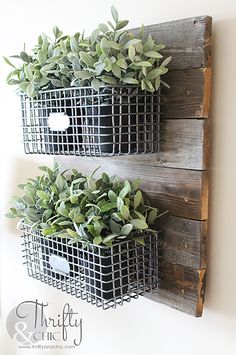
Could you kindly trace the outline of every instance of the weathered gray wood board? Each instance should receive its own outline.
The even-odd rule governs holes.
[[[65,169],[75,167],[86,173],[90,173],[101,165],[101,172],[105,171],[111,175],[115,174],[124,179],[134,179],[138,177],[142,179],[141,187],[145,193],[151,204],[158,206],[161,211],[169,210],[169,214],[194,219],[203,220],[207,218],[207,205],[208,201],[207,196],[207,172],[205,171],[166,168],[151,166],[145,162],[146,155],[143,155],[143,164],[131,164],[127,163],[126,157],[120,157],[120,159],[115,161],[109,158],[77,157],[67,157],[69,158],[58,157],[57,160]]]
[[[105,158],[63,157],[57,157],[56,161],[63,164],[65,168],[75,167],[84,172],[90,172],[101,164],[101,171],[106,171],[111,174],[115,174],[124,179],[132,179],[138,177],[142,179],[142,188],[153,205],[157,206],[161,210],[168,210],[168,215],[159,220],[159,227],[162,231],[163,242],[162,255],[160,261],[160,281],[158,291],[148,295],[152,300],[163,303],[177,309],[196,316],[201,316],[203,310],[205,286],[206,252],[208,208],[208,119],[210,97],[211,75],[211,19],[208,15],[161,24],[146,26],[145,35],[151,33],[156,41],[166,43],[165,55],[173,55],[170,72],[166,76],[165,80],[171,85],[171,89],[162,91],[164,104],[161,125],[161,150],[158,154],[137,155]]]
[[[161,230],[164,243],[162,250],[162,260],[169,263],[182,265],[188,267],[196,269],[201,269],[206,267],[206,248],[207,226],[207,221],[202,221],[187,219],[169,215],[164,215],[158,222],[159,229]]]
[[[183,266],[183,265],[167,263],[163,260],[160,265],[160,279],[159,288],[158,292],[151,294],[147,295],[147,297],[155,301],[163,303],[169,306],[190,314],[196,316],[201,316],[203,310],[205,287],[205,269],[195,269]]]
[[[211,65],[211,31],[212,19],[208,16],[200,16],[198,17],[194,17],[187,19],[145,26],[144,37],[147,37],[148,34],[151,34],[154,40],[160,43],[165,43],[166,47],[164,51],[168,57],[170,55],[174,58],[169,67],[172,69],[190,69],[194,68],[207,67]],[[139,30],[138,28],[131,31],[137,35]]]
[[[165,80],[171,87],[171,89],[163,89],[164,100],[164,104],[162,109],[164,118],[207,118],[209,109],[209,98],[210,92],[209,88],[211,79],[211,68],[198,68],[200,69],[171,71],[165,75]]]

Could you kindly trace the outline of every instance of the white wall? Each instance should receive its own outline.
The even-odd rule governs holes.
[[[11,309],[23,300],[36,298],[53,303],[56,312],[68,298],[74,308],[78,308],[84,323],[83,344],[75,351],[57,351],[58,354],[107,355],[134,354],[188,355],[207,354],[222,355],[236,355],[236,288],[235,277],[236,265],[235,261],[236,241],[235,237],[236,157],[235,81],[236,75],[236,0],[225,0],[219,3],[215,0],[180,1],[160,1],[153,0],[137,1],[117,0],[113,2],[119,10],[122,19],[129,18],[131,27],[143,24],[151,24],[199,15],[212,15],[214,20],[213,67],[212,123],[211,128],[212,136],[210,212],[210,225],[207,290],[204,316],[198,319],[145,299],[140,299],[115,310],[104,312],[84,302],[76,300],[27,277],[21,263],[19,234],[15,229],[15,221],[8,221],[3,216],[10,196],[17,192],[16,184],[24,182],[26,177],[34,176],[38,165],[51,163],[52,158],[43,156],[24,156],[17,129],[18,103],[13,90],[5,84],[4,80],[9,68],[1,64],[1,102],[0,106],[1,120],[0,158],[1,162],[1,237],[2,345],[4,355],[29,354],[28,350],[20,350],[7,334],[5,327],[5,318]],[[83,28],[89,33],[97,23],[108,19],[111,1],[81,1],[43,0],[36,2],[25,0],[4,0],[0,6],[0,56],[19,52],[24,42],[31,47],[40,31],[50,32],[55,23],[66,32],[72,33]],[[52,349],[43,353],[55,353]],[[40,351],[34,350],[33,354],[37,355]]]

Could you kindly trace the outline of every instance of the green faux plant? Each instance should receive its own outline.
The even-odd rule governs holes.
[[[89,39],[90,46],[87,47],[87,51],[83,50],[78,53],[82,67],[82,71],[76,71],[73,85],[85,86],[90,85],[97,91],[101,86],[112,85],[136,85],[147,91],[152,92],[157,91],[161,83],[168,87],[166,83],[161,80],[161,76],[167,73],[168,69],[166,67],[171,60],[171,56],[161,62],[163,57],[160,51],[165,48],[165,44],[155,43],[150,34],[145,41],[142,26],[137,39],[131,32],[123,29],[128,25],[128,20],[119,20],[118,13],[113,5],[111,10],[114,23],[108,21],[108,25],[103,23],[99,24],[98,28],[93,31]]]
[[[57,236],[69,239],[68,243],[80,243],[84,246],[90,244],[110,246],[114,243],[126,239],[134,239],[144,244],[142,236],[144,231],[157,234],[156,230],[152,228],[158,216],[158,210],[150,206],[148,202],[144,198],[139,186],[141,181],[137,179],[130,183],[128,180],[122,182],[115,176],[112,177],[104,172],[97,180],[94,176],[96,171],[89,176],[85,176],[73,169],[71,176],[65,173],[59,173],[59,167],[56,165],[53,171],[47,167],[40,167],[44,174],[28,181],[25,185],[19,186],[24,189],[24,195],[19,197],[14,197],[13,201],[14,207],[10,208],[10,212],[6,216],[12,218],[21,218],[26,223],[31,225],[32,229],[38,230],[44,235],[50,237]]]
[[[167,66],[171,59],[171,56],[162,61],[162,55],[160,51],[165,48],[165,44],[155,43],[150,34],[145,41],[144,39],[142,26],[140,30],[139,37],[136,39],[132,33],[124,29],[128,25],[128,20],[119,20],[117,11],[113,5],[111,10],[114,23],[108,21],[108,25],[101,23],[92,33],[88,38],[84,38],[84,34],[77,33],[73,36],[64,35],[57,27],[53,27],[54,38],[53,40],[43,33],[39,36],[37,44],[29,55],[24,49],[20,54],[13,57],[19,60],[19,65],[14,65],[8,58],[4,57],[6,63],[13,67],[13,71],[7,76],[7,83],[11,85],[17,85],[19,92],[26,93],[28,97],[34,98],[40,90],[53,89],[74,86],[92,86],[97,92],[101,86],[118,85],[135,85],[141,87],[141,89],[151,92],[158,90],[160,84],[168,86],[161,78],[168,70]]]
[[[35,97],[40,90],[54,89],[59,88],[63,88],[70,87],[74,72],[81,69],[79,59],[73,55],[74,52],[86,47],[86,42],[81,34],[77,33],[73,36],[63,36],[63,33],[55,26],[53,29],[54,36],[53,40],[45,34],[43,32],[38,38],[38,42],[30,54],[26,53],[25,49],[18,55],[11,56],[19,61],[19,65],[15,66],[9,58],[4,57],[5,62],[15,69],[7,76],[7,83],[10,85],[17,85],[20,92],[26,93],[30,97]],[[82,45],[79,47],[78,42]]]

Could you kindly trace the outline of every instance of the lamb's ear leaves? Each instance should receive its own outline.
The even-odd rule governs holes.
[[[113,18],[116,24],[118,21],[118,12],[114,5],[112,5],[111,8],[111,13]]]
[[[11,66],[16,69],[16,68],[10,61],[7,57],[3,56],[3,58],[6,64],[10,65]]]

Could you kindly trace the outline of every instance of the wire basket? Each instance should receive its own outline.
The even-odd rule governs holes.
[[[21,94],[21,103],[23,139],[25,153],[32,154],[72,155],[85,156],[104,156],[128,154],[151,153],[157,152],[160,147],[160,91],[150,93],[133,86],[122,86],[118,87],[103,87],[97,92],[91,87],[81,87],[41,91],[35,99],[29,98],[25,95]]]
[[[151,234],[145,234],[144,238],[145,242],[144,246],[133,240],[122,241],[110,247],[91,245],[81,249],[77,244],[68,244],[68,240],[59,237],[49,238],[45,237],[38,231],[32,230],[30,226],[26,224],[21,225],[23,243],[22,244],[23,250],[24,264],[26,264],[29,276],[34,278],[74,296],[82,299],[104,309],[114,308],[118,305],[123,305],[123,303],[151,291],[153,289],[157,289],[158,281],[158,236]]]

